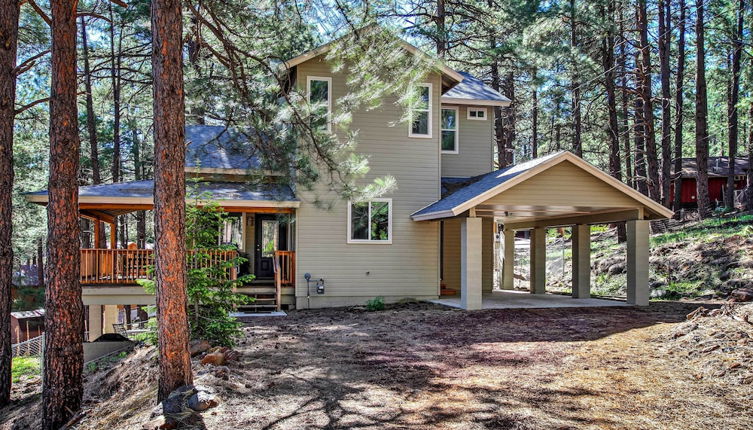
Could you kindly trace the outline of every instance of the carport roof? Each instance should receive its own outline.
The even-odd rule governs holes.
[[[454,217],[474,207],[478,204],[550,168],[567,160],[640,203],[652,214],[654,219],[671,217],[673,212],[618,180],[614,178],[569,152],[557,152],[480,176],[468,179],[469,184],[412,214],[411,218],[415,221],[421,221]]]

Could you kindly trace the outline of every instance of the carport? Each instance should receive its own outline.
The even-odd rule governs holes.
[[[569,152],[558,152],[474,178],[467,178],[461,186],[430,205],[412,214],[412,219],[417,222],[453,222],[459,225],[459,259],[460,307],[470,310],[483,308],[483,294],[491,292],[489,287],[482,287],[482,279],[491,279],[490,267],[482,263],[482,255],[488,255],[489,240],[484,240],[482,225],[484,221],[503,225],[504,260],[501,286],[503,290],[513,290],[514,236],[516,231],[527,230],[531,233],[530,294],[546,294],[546,228],[572,226],[573,260],[573,299],[590,299],[591,278],[590,225],[625,221],[627,225],[627,304],[648,306],[649,221],[671,218],[673,212]]]

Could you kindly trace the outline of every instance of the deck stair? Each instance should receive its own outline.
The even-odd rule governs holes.
[[[263,283],[255,284],[246,287],[239,293],[255,299],[252,302],[239,306],[237,311],[244,312],[258,313],[267,312],[274,312],[279,310],[276,291],[275,287],[273,283],[268,284]]]

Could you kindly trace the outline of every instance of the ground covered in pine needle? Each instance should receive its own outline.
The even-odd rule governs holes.
[[[224,367],[209,367],[194,363],[197,382],[215,388],[222,404],[201,414],[199,428],[224,429],[381,428],[447,428],[470,429],[608,428],[753,429],[753,379],[749,377],[753,327],[738,310],[697,314],[690,322],[686,318],[700,303],[658,302],[647,308],[616,308],[460,311],[427,304],[398,305],[376,313],[357,308],[291,312],[287,317],[255,318],[245,330],[246,336],[237,347],[240,358]],[[86,413],[75,427],[83,429],[138,429],[149,420],[156,392],[156,362],[152,348],[139,348],[132,356],[87,375]],[[0,428],[35,428],[39,414],[38,392],[14,391],[15,406],[0,412]]]

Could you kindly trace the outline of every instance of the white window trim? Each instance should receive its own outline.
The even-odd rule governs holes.
[[[391,198],[376,198],[361,202],[359,203],[384,202],[388,202],[388,240],[355,239],[352,239],[352,204],[355,203],[351,200],[348,200],[347,213],[347,244],[377,244],[388,245],[392,244],[392,235],[393,207]],[[368,217],[370,225],[371,220],[371,206],[369,203],[369,213]],[[368,233],[370,237],[371,234],[371,230],[369,225]]]
[[[424,87],[428,88],[428,105],[426,110],[428,113],[428,134],[416,134],[412,132],[413,116],[414,108],[410,107],[410,111],[408,126],[408,137],[413,138],[432,138],[432,111],[433,103],[432,99],[433,95],[433,85],[430,83],[422,83],[416,85],[419,87]],[[420,111],[424,111],[422,108]]]
[[[459,115],[459,107],[442,107],[440,111],[440,149],[442,154],[459,154],[459,124],[460,120]],[[455,141],[454,150],[450,151],[441,149],[442,147],[442,138],[443,140],[442,131],[455,131]],[[455,129],[447,129],[443,128],[443,125],[441,111],[444,110],[455,110]]]
[[[488,115],[487,108],[470,108],[470,106],[467,110],[467,119],[469,120],[473,120],[486,121],[488,117]],[[484,114],[483,118],[475,117],[471,117],[471,112],[473,111],[480,112],[484,112]]]
[[[311,81],[325,81],[328,83],[327,108],[327,131],[331,133],[332,117],[332,77],[311,76],[307,76],[307,86],[306,90],[307,98],[308,103],[311,103],[310,97],[311,93]]]

